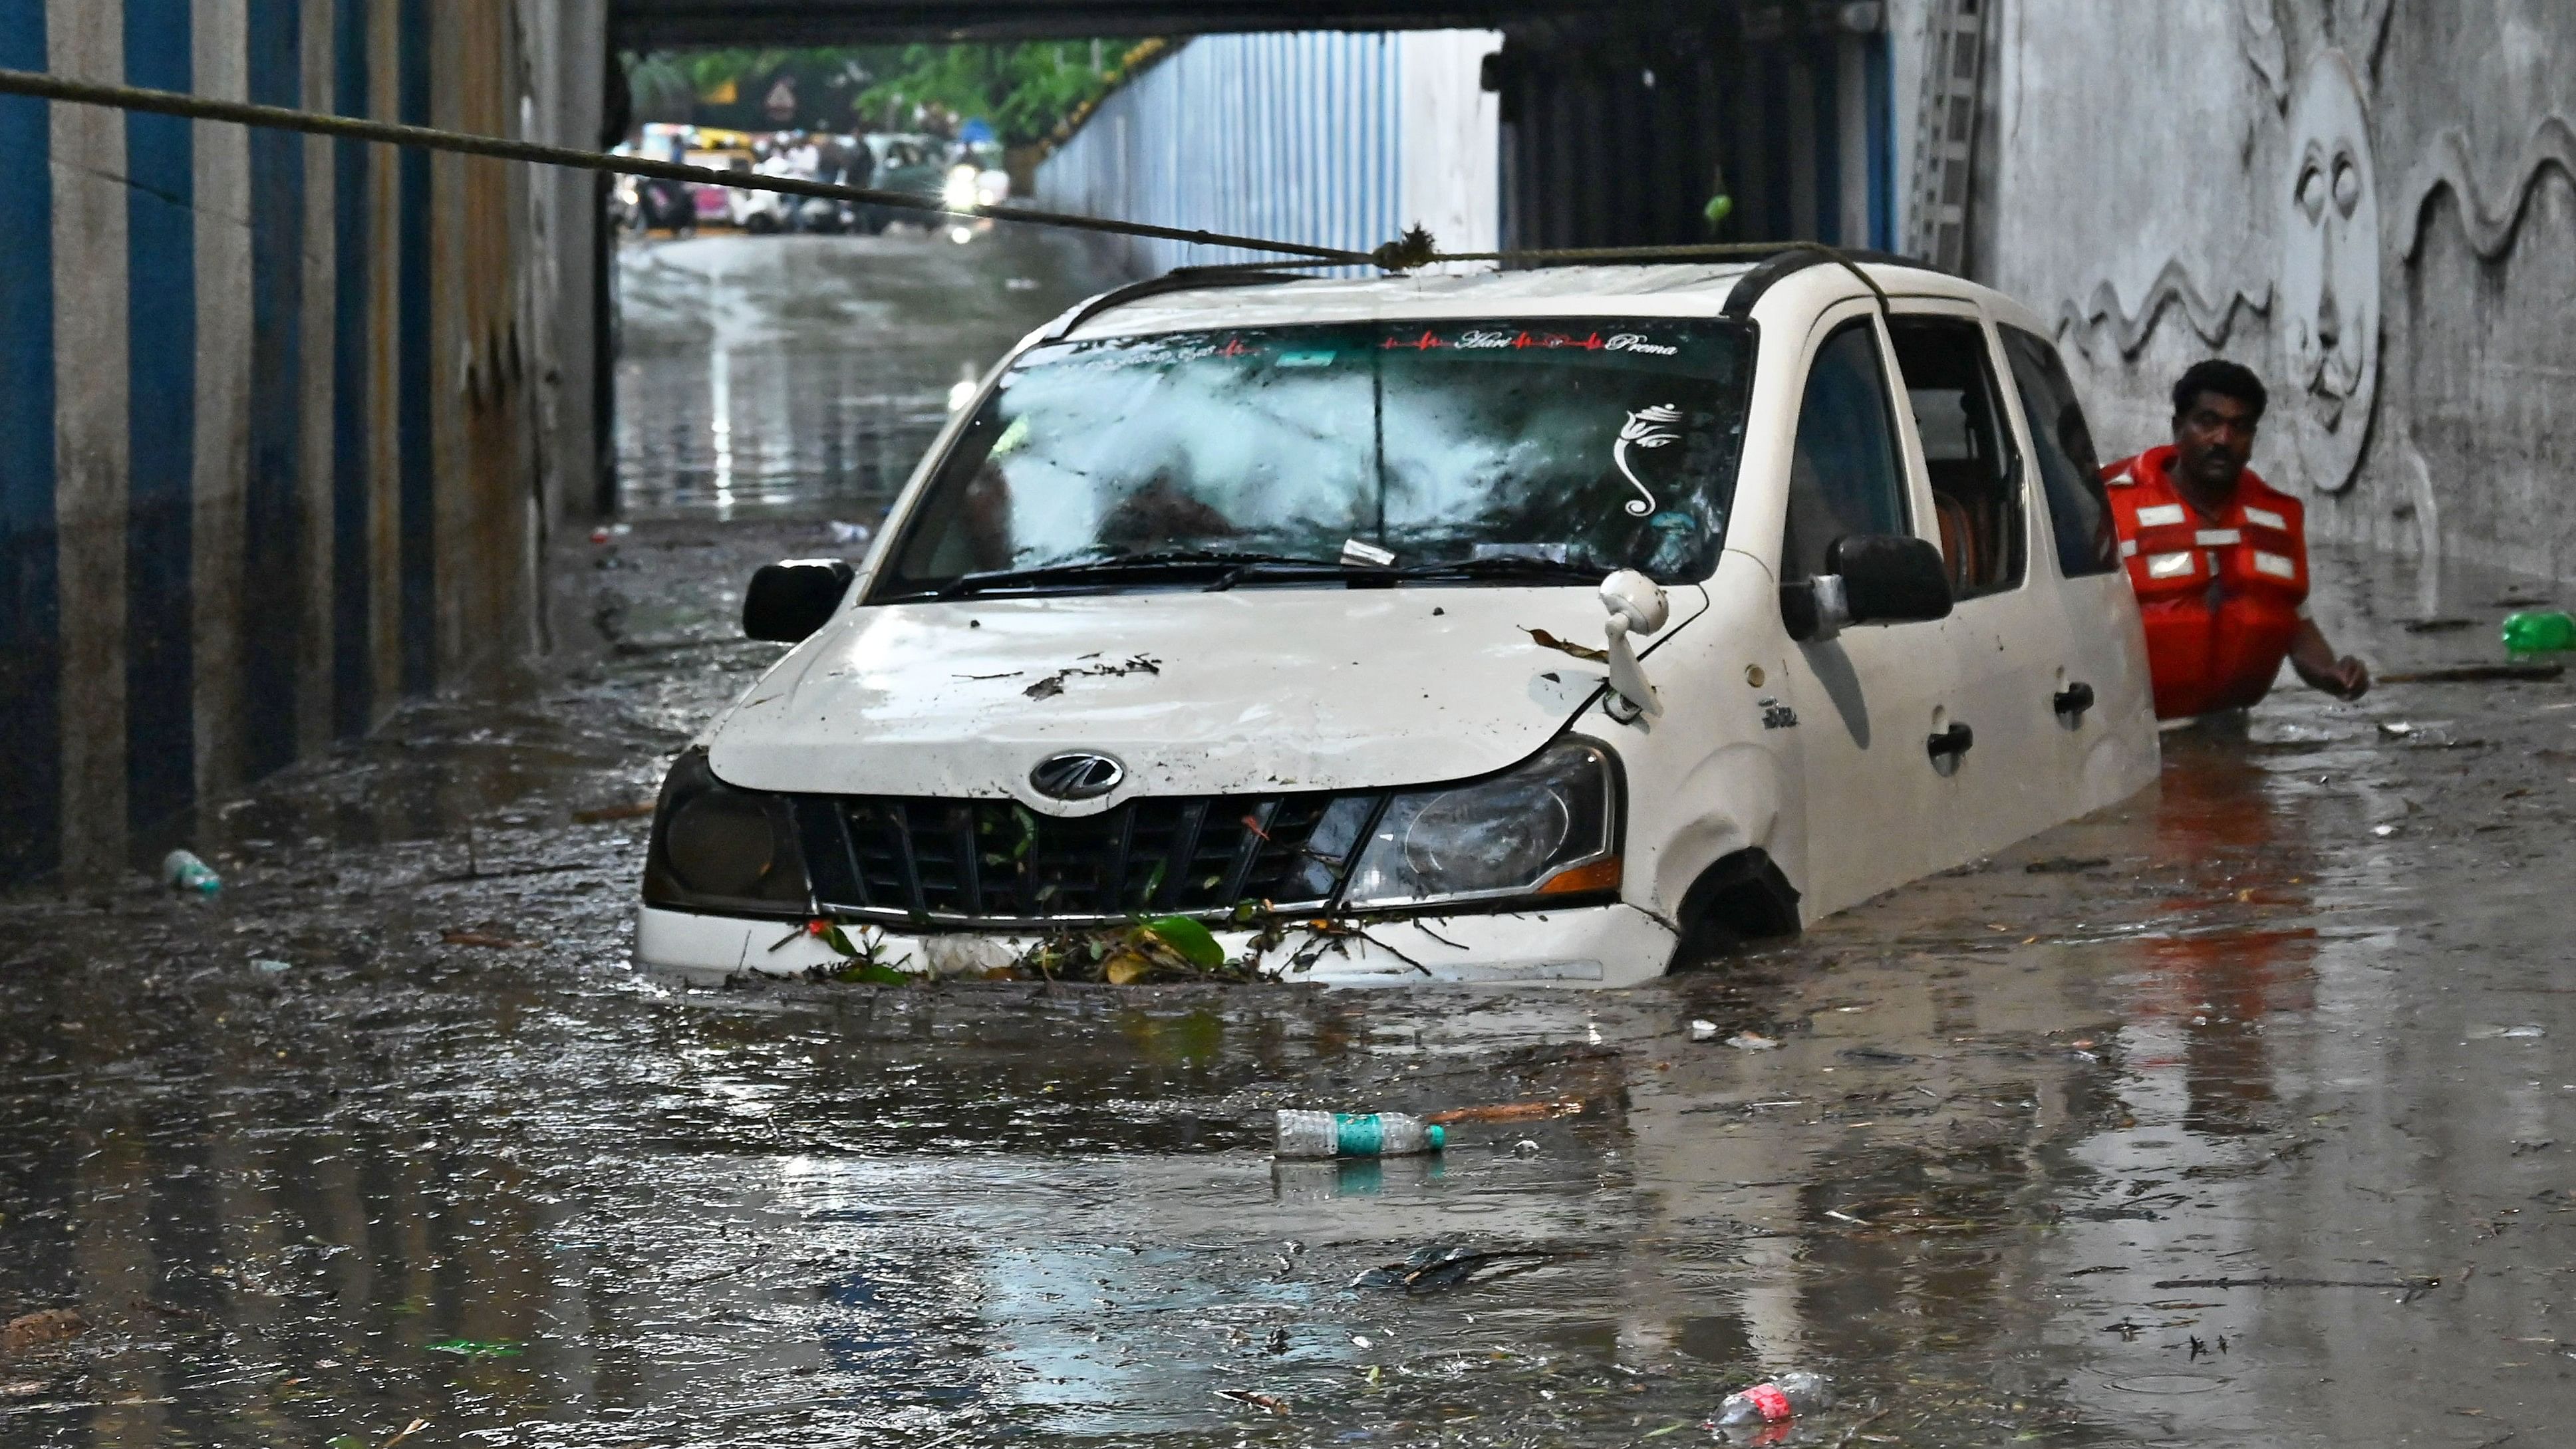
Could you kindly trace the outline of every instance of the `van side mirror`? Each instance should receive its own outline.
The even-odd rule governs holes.
[[[801,642],[830,620],[856,574],[853,566],[842,560],[812,559],[784,561],[761,566],[754,574],[743,599],[743,631],[748,638],[789,643]]]
[[[1937,545],[1911,535],[1850,535],[1836,541],[1828,550],[1828,566],[1843,578],[1847,609],[1853,624],[1921,622],[1947,618],[1953,607],[1947,567]]]
[[[1835,541],[1827,551],[1828,572],[1805,581],[1783,584],[1780,589],[1783,619],[1792,638],[1802,643],[1832,639],[1842,628],[1857,625],[1932,621],[1947,617],[1953,608],[1947,569],[1937,545],[1909,535],[1848,535]]]

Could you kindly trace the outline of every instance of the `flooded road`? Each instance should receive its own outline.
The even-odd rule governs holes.
[[[880,237],[704,235],[625,242],[614,278],[620,311],[616,456],[628,518],[822,516],[857,521],[881,514],[947,416],[953,398],[1033,326],[1120,279],[1097,269],[1080,239],[1026,228],[997,228],[962,244],[901,224]]]
[[[416,1445],[1616,1445],[1702,1442],[1718,1399],[1760,1374],[1803,1367],[1831,1375],[1841,1400],[1781,1442],[1817,1445],[2548,1445],[2576,1418],[2576,994],[2560,865],[2576,788],[2576,685],[2392,683],[2356,707],[2291,690],[2258,709],[2243,736],[2170,735],[2161,786],[2120,808],[1833,919],[1786,948],[1635,990],[799,986],[678,995],[632,972],[627,937],[651,790],[688,731],[776,652],[731,636],[740,583],[760,559],[810,553],[886,479],[817,460],[736,489],[722,528],[713,480],[630,460],[643,506],[633,530],[559,560],[589,626],[554,678],[505,701],[424,704],[366,744],[268,781],[199,845],[228,881],[217,901],[178,902],[147,886],[0,905],[0,1315],[72,1312],[16,1331],[0,1366],[0,1444],[301,1445]],[[2488,658],[2498,601],[2544,588],[2453,575],[2427,609],[2421,580],[2383,561],[2321,553],[2323,623],[2386,670]],[[1462,1126],[1435,1160],[1274,1165],[1267,1114],[1283,1106],[1433,1110],[1505,1103],[1578,1104],[1561,1115]],[[1351,1284],[1433,1240],[1522,1255],[1511,1274],[1418,1295]],[[886,434],[931,426],[953,360],[926,348]],[[796,418],[841,405],[772,381],[730,416]],[[792,376],[794,360],[763,353],[735,376]],[[2424,612],[2475,618],[2474,628],[2407,632]]]

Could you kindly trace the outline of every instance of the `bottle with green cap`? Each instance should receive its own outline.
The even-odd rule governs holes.
[[[2503,642],[2510,653],[2520,655],[2576,649],[2576,619],[2564,612],[2519,612],[2506,616],[2502,626]]]
[[[1395,1113],[1346,1114],[1321,1111],[1283,1110],[1276,1112],[1275,1153],[1280,1158],[1376,1157],[1413,1155],[1440,1151],[1445,1141],[1445,1129],[1414,1116]]]

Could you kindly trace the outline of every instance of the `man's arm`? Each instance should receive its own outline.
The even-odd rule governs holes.
[[[2370,686],[2369,670],[2358,659],[2348,655],[2339,657],[2312,619],[2302,617],[2290,647],[2289,658],[2294,669],[2309,686],[2347,700],[2359,699]]]

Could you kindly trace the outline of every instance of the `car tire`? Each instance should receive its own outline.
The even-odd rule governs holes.
[[[1685,896],[1679,916],[1682,932],[1669,970],[1679,972],[1719,966],[1756,942],[1794,937],[1801,929],[1798,892],[1764,850],[1752,847],[1721,858],[1704,871]]]
[[[755,235],[768,235],[776,233],[779,229],[779,224],[774,216],[765,211],[752,213],[744,222],[744,230]]]

